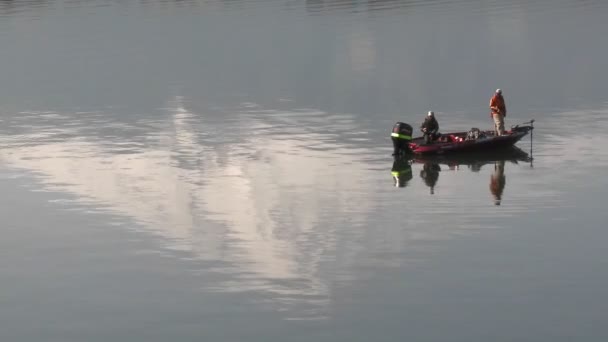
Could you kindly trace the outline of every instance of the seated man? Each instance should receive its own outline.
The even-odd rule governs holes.
[[[420,128],[424,135],[424,139],[427,144],[431,142],[439,137],[439,126],[438,122],[435,117],[433,111],[429,111],[425,119]]]

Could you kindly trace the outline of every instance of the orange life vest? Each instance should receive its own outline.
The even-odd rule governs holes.
[[[490,114],[491,116],[495,114],[501,114],[506,117],[506,106],[504,100],[504,99],[501,94],[496,94],[491,98],[490,102],[490,106],[491,110]],[[498,108],[498,111],[496,111],[496,108]]]

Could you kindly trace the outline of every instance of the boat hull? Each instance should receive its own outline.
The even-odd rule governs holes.
[[[502,136],[496,136],[493,131],[487,131],[481,132],[483,137],[472,140],[466,140],[467,132],[458,132],[442,134],[441,138],[437,141],[427,144],[424,141],[423,137],[418,137],[412,140],[409,144],[410,149],[414,154],[425,155],[453,153],[462,152],[481,151],[499,149],[509,147],[515,144],[530,132],[533,129],[532,120],[529,125],[521,126],[514,126]]]

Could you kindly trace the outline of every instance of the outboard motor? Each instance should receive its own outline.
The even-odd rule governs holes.
[[[406,123],[401,122],[397,122],[393,127],[391,135],[392,143],[393,141],[394,151],[393,155],[396,156],[409,153],[411,151],[409,147],[409,143],[412,139],[413,130],[412,126]]]

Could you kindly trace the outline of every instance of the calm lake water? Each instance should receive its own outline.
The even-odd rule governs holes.
[[[607,192],[608,142],[608,2],[603,0],[445,0],[409,1],[238,0],[158,1],[13,0],[0,2],[0,210],[3,220],[0,230],[0,341],[12,341],[608,341],[608,267]],[[519,150],[472,160],[393,160],[389,131],[397,120],[418,126],[429,109],[436,112],[442,131],[492,128],[487,106],[494,89],[502,87],[508,108],[507,126],[535,119],[535,131],[517,144]]]

